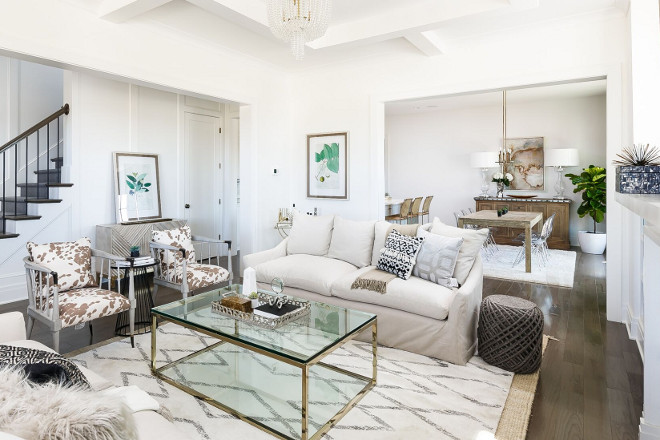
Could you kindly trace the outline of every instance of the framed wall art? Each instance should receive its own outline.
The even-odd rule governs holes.
[[[159,178],[158,155],[154,154],[119,152],[114,152],[113,156],[117,217],[117,222],[121,223],[162,218],[159,185]]]
[[[512,174],[514,178],[509,189],[514,190],[535,190],[540,191],[544,190],[544,137],[534,137],[532,138],[507,138],[505,144],[507,149],[511,149],[511,153],[512,163],[506,165],[506,171]]]
[[[348,132],[316,134],[307,136],[307,198],[348,199]]]

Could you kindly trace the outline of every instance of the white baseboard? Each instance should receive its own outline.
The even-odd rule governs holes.
[[[19,273],[14,273],[2,275],[0,277],[0,304],[5,304],[27,299],[27,290],[25,275],[24,271]]]
[[[627,306],[627,313],[623,316],[626,316],[625,323],[629,338],[633,340],[637,343],[638,349],[643,361],[644,357],[644,333],[643,324],[639,318],[633,316],[632,310]]]
[[[639,439],[642,440],[660,440],[660,426],[647,424],[643,416],[640,420],[640,424]]]

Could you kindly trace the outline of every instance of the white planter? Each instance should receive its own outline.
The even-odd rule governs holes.
[[[606,233],[595,233],[587,231],[578,231],[578,239],[582,252],[592,254],[601,254],[605,251],[606,245]]]
[[[259,307],[259,300],[257,299],[251,299],[251,305],[253,309]]]

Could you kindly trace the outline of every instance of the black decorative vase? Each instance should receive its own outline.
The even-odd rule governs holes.
[[[618,166],[616,169],[616,177],[615,190],[620,193],[627,194],[660,194],[660,166]]]
[[[140,250],[131,250],[130,252],[130,256],[134,258],[139,257],[140,255]]]

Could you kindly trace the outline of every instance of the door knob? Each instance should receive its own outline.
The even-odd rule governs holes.
[[[185,204],[184,208],[185,207],[187,209],[191,208],[190,207],[190,204]]]

